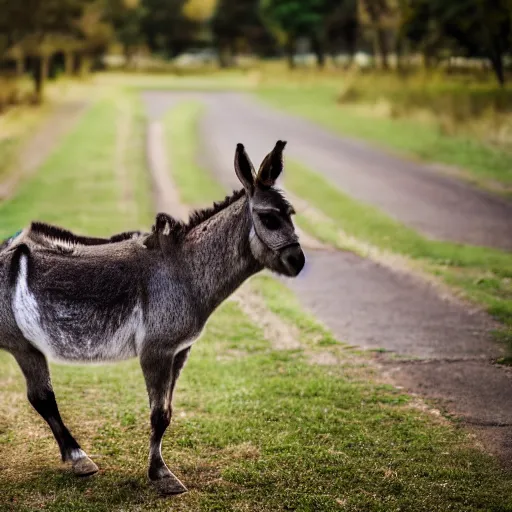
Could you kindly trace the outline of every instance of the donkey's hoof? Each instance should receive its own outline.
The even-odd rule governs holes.
[[[99,470],[96,464],[89,458],[89,457],[85,456],[75,461],[72,465],[72,470],[75,475],[82,477],[86,477],[95,474]]]
[[[188,490],[177,477],[172,474],[156,480],[150,480],[159,494],[163,495],[176,495],[184,493],[188,491]]]

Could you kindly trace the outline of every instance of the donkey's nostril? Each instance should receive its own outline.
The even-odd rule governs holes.
[[[291,255],[287,257],[287,261],[290,266],[294,268],[297,266],[299,261],[297,257],[293,255]]]

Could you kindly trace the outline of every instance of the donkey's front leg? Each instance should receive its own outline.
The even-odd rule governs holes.
[[[172,357],[163,356],[159,353],[141,354],[141,364],[148,392],[151,410],[151,425],[152,431],[150,441],[150,447],[148,477],[161,494],[178,494],[188,491],[182,483],[169,469],[162,458],[161,449],[162,438],[171,421],[172,411],[172,395],[177,378],[188,353],[188,349]]]

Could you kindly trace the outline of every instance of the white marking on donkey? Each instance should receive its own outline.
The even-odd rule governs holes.
[[[51,384],[47,358],[70,362],[104,362],[139,357],[149,396],[151,429],[148,477],[159,491],[165,494],[180,494],[187,489],[166,465],[161,454],[162,438],[171,420],[174,388],[191,348],[212,312],[247,279],[264,268],[293,278],[301,272],[305,261],[291,218],[294,210],[274,185],[283,168],[283,150],[286,143],[279,140],[274,149],[267,155],[256,174],[242,144],[238,144],[235,156],[235,171],[244,188],[210,209],[194,212],[186,225],[165,214],[158,214],[151,233],[128,232],[105,239],[79,236],[58,227],[37,223],[0,246],[0,346],[15,357],[26,379],[28,400],[49,425],[58,443],[63,461],[70,463],[75,474],[88,477],[99,469],[81,448],[62,421]]]

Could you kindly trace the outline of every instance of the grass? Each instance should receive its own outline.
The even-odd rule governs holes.
[[[132,205],[132,210],[123,216],[118,215],[118,209],[123,200],[122,186],[112,171],[120,164],[116,160],[117,129],[116,124],[119,113],[119,105],[114,100],[105,98],[94,105],[85,115],[78,127],[65,136],[61,146],[46,160],[33,179],[22,184],[16,196],[0,204],[0,238],[4,238],[24,227],[32,220],[37,220],[64,225],[71,225],[81,233],[110,234],[140,225],[142,219],[145,225],[149,220],[149,202],[142,200],[148,188],[145,176],[139,172],[144,161],[143,142],[144,118],[141,113],[141,105],[136,103],[133,110],[132,137],[124,155],[128,176],[132,179],[139,201]],[[139,202],[146,212],[139,213]]]
[[[1,115],[2,119],[2,124],[0,130],[0,182],[7,177],[9,173],[13,171],[16,161],[16,155],[23,143],[27,140],[49,113],[52,109],[47,104],[40,106],[22,106],[14,108],[10,111]]]
[[[223,196],[224,190],[212,176],[202,170],[198,162],[199,148],[197,133],[197,122],[205,107],[198,101],[189,100],[180,103],[169,111],[164,117],[165,137],[170,149],[169,154],[170,166],[174,181],[177,185],[182,203],[195,207],[207,204]]]
[[[486,307],[489,313],[505,324],[506,328],[505,332],[500,334],[501,339],[508,340],[512,348],[512,254],[495,249],[431,240],[424,237],[412,229],[389,217],[376,208],[353,199],[332,185],[319,174],[308,169],[297,162],[289,161],[285,184],[291,192],[304,199],[330,219],[330,222],[316,222],[299,215],[299,223],[304,229],[325,242],[334,245],[340,245],[339,231],[385,251],[397,253],[419,261],[425,269],[441,277],[450,285],[462,290],[468,298]]]
[[[64,104],[70,104],[77,100],[82,102],[85,95],[89,98],[95,95],[95,91],[90,89],[87,83],[82,83],[72,80],[61,79],[48,85],[46,89],[46,102],[36,105],[21,101],[17,104],[10,107],[0,114],[0,183],[11,173],[15,172],[18,161],[17,157],[20,150],[24,145],[50,116],[55,111]],[[9,90],[2,90],[3,86],[0,78],[0,95],[7,94]],[[23,80],[25,88],[27,80]],[[29,87],[33,88],[33,84],[29,83]]]
[[[313,318],[303,314],[292,294],[271,278],[259,278],[252,284],[272,310],[299,330],[301,343],[316,350],[334,350],[340,361],[336,366],[313,365],[302,350],[275,351],[257,326],[251,323],[233,302],[227,301],[212,317],[201,340],[197,344],[178,384],[173,424],[164,441],[163,452],[170,466],[190,489],[190,493],[171,499],[160,499],[148,485],[145,477],[149,432],[147,397],[137,361],[101,366],[52,366],[53,379],[62,414],[69,426],[102,470],[93,479],[78,479],[59,467],[57,447],[44,423],[27,404],[22,376],[11,356],[0,352],[0,444],[2,456],[0,510],[105,511],[223,510],[270,511],[280,510],[325,511],[398,510],[431,511],[512,511],[511,477],[490,457],[474,447],[464,431],[418,407],[415,400],[396,389],[378,382],[368,362],[343,349]],[[94,105],[37,175],[20,189],[15,199],[1,205],[2,234],[9,234],[35,215],[87,233],[105,234],[148,222],[149,191],[140,140],[144,123],[138,105],[131,110],[132,139],[125,162],[131,162],[129,172],[141,191],[129,196],[134,217],[128,219],[118,213],[123,202],[115,167],[118,118],[126,104],[108,96]],[[210,201],[207,174],[193,162],[173,170],[175,174],[202,173],[179,183],[196,183],[194,202]],[[187,126],[192,126],[197,105],[190,103],[174,111]]]
[[[496,467],[490,458],[470,447],[462,432],[412,408],[408,397],[388,387],[350,376],[351,364],[328,368],[309,364],[299,353],[273,351],[260,332],[232,303],[225,303],[209,324],[205,334],[196,347],[178,386],[174,425],[164,442],[164,454],[169,464],[191,489],[189,493],[172,501],[158,499],[146,482],[145,476],[148,424],[144,386],[138,365],[132,362],[106,367],[84,368],[54,367],[54,380],[63,413],[87,449],[94,454],[103,471],[92,480],[79,480],[56,467],[57,450],[42,424],[25,405],[9,417],[16,420],[16,427],[4,419],[1,439],[3,460],[11,463],[1,476],[3,505],[14,504],[19,511],[38,507],[47,510],[168,510],[171,505],[174,510],[355,510],[509,510],[512,505],[506,491],[511,477]],[[4,390],[10,403],[22,400],[19,376],[14,375],[12,361],[2,357],[2,375],[12,377]],[[264,282],[265,291],[281,302],[291,300],[272,282]],[[304,336],[315,336],[311,326]]]
[[[512,153],[483,143],[475,137],[459,135],[448,135],[435,125],[406,118],[392,118],[361,114],[361,110],[350,104],[338,105],[337,100],[341,87],[330,84],[315,83],[301,86],[270,85],[261,87],[257,92],[258,97],[274,106],[296,115],[309,119],[337,133],[367,140],[382,147],[427,161],[445,164],[459,168],[463,176],[480,185],[495,189],[497,184],[506,191],[512,187]]]
[[[95,85],[113,87],[117,89],[121,87],[139,90],[193,90],[200,91],[223,90],[252,90],[258,85],[253,74],[239,70],[215,71],[196,72],[186,73],[182,75],[169,73],[152,74],[148,73],[133,73],[119,72],[97,73],[94,78]]]

